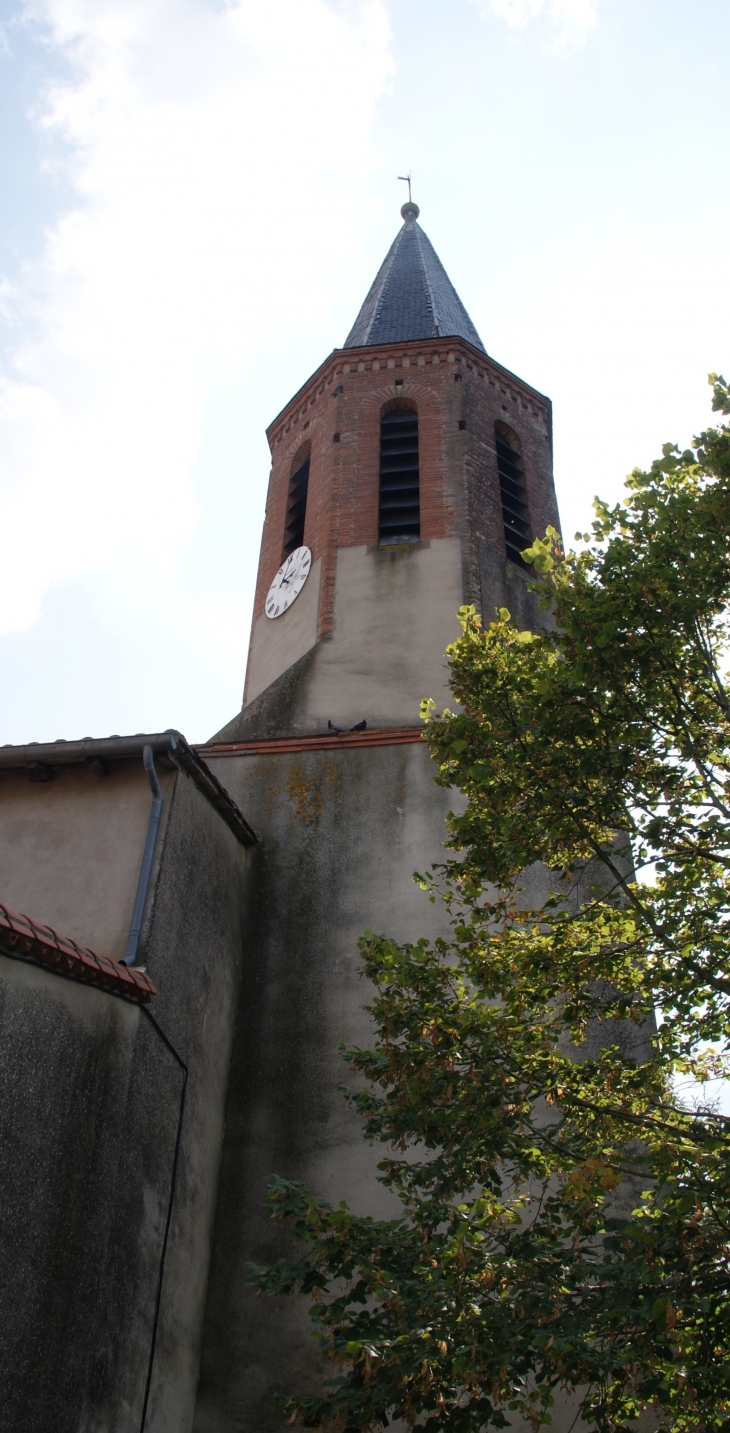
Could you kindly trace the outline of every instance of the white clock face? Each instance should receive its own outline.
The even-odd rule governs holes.
[[[312,558],[311,550],[304,545],[292,551],[281,566],[271,584],[265,603],[265,613],[267,617],[273,619],[282,615],[291,605],[303,588],[310,570]]]

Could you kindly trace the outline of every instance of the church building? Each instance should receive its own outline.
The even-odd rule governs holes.
[[[445,918],[411,878],[441,858],[450,794],[437,786],[418,715],[421,698],[450,704],[444,649],[458,635],[457,608],[471,602],[488,617],[504,605],[527,627],[540,620],[520,551],[558,519],[553,482],[550,401],[490,357],[408,201],[398,232],[345,342],[327,357],[267,429],[272,461],[242,708],[207,744],[192,748],[178,732],[0,747],[0,1211],[6,1233],[0,1255],[4,1307],[0,1330],[0,1427],[18,1433],[280,1433],[272,1394],[314,1386],[321,1370],[303,1300],[261,1301],[247,1283],[246,1264],[279,1257],[281,1233],[264,1215],[265,1188],[271,1174],[301,1179],[314,1194],[378,1216],[393,1213],[392,1196],[376,1182],[377,1159],[337,1087],[348,1081],[338,1046],[368,1040],[367,990],[358,972],[357,939],[367,927],[406,941],[445,932]]]

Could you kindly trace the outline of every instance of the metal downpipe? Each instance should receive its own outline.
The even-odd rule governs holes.
[[[120,963],[130,966],[135,963],[140,937],[160,817],[163,804],[162,794],[154,763],[153,749],[149,744],[143,747],[143,761],[148,780],[153,796],[135,900],[125,953]]]

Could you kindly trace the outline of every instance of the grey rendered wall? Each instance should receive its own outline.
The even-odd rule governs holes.
[[[366,988],[358,975],[357,939],[367,926],[404,939],[443,930],[444,915],[411,880],[413,871],[441,858],[449,794],[433,784],[434,767],[424,744],[264,757],[206,758],[260,834],[260,845],[252,852],[242,988],[231,1066],[224,1146],[194,1433],[267,1433],[280,1427],[271,1394],[310,1383],[320,1375],[319,1355],[310,1336],[303,1302],[258,1302],[246,1283],[245,1263],[279,1257],[282,1236],[262,1214],[266,1183],[272,1173],[301,1178],[313,1192],[334,1202],[344,1198],[358,1211],[387,1214],[398,1207],[376,1181],[377,1153],[362,1142],[359,1124],[336,1089],[349,1078],[338,1049],[338,1040],[367,1041]]]
[[[228,1073],[241,973],[247,866],[253,852],[243,847],[185,774],[179,777],[164,847],[161,871],[150,927],[147,968],[160,993],[154,1003],[154,1016],[190,1069],[182,1144],[165,1275],[146,1433],[187,1433],[192,1425],[223,1128]]]
[[[0,1298],[0,1430],[10,1433],[139,1433],[148,1372],[163,1240],[168,1209],[183,1078],[180,1066],[143,1011],[117,998],[0,955]],[[185,775],[167,780],[166,821],[148,910],[145,961],[159,992],[153,1004],[153,1016],[190,1069],[146,1429],[151,1433],[188,1433],[192,1418],[231,1035],[240,970],[242,885],[246,855],[228,828]],[[102,907],[114,874],[99,863],[86,911],[93,916],[93,899]],[[49,863],[49,890],[53,890],[58,868]],[[34,876],[44,910],[40,865]]]
[[[120,1334],[139,1329],[140,1346],[130,1365],[131,1388],[145,1379],[144,1337],[149,1352],[150,1321],[137,1293],[154,1283],[159,1261],[159,1227],[167,1206],[180,1081],[170,1057],[137,1006],[2,955],[0,959],[0,1269],[0,1427],[18,1433],[45,1428],[68,1430],[133,1426],[128,1390],[114,1365]],[[150,806],[149,788],[140,762],[115,764],[106,778],[80,765],[57,770],[52,782],[30,783],[24,773],[4,773],[0,789],[0,899],[111,957],[123,953]],[[161,770],[167,819],[177,773]]]
[[[482,602],[482,615],[485,625],[495,620],[496,610],[502,607],[507,608],[515,625],[521,628],[533,630],[553,627],[552,613],[539,609],[537,596],[529,588],[537,579],[537,574],[529,570],[523,571],[510,561],[496,553],[485,542],[478,542],[477,547],[481,587],[484,598]]]
[[[278,619],[271,620],[264,613],[255,620],[252,631],[250,656],[246,682],[247,702],[251,701],[316,645],[317,637],[322,561],[319,557],[313,564],[304,586],[293,606]]]
[[[318,643],[308,681],[297,709],[295,731],[326,730],[328,718],[346,728],[365,718],[370,726],[412,724],[418,720],[419,701],[426,695],[442,707],[449,699],[444,653],[446,646],[460,634],[456,613],[463,601],[462,552],[458,537],[429,540],[401,547],[358,546],[342,547],[338,550],[332,637]],[[311,640],[299,647],[287,634],[299,632],[300,602],[310,617],[317,618],[311,598],[318,593],[319,563],[315,563],[299,598],[286,613],[274,620],[261,616],[254,625],[247,688],[249,703],[315,644],[316,622],[311,626]]]
[[[179,1078],[136,1006],[0,955],[0,1286],[3,1295],[0,1328],[0,1425],[5,1433],[70,1433],[93,1428],[95,1433],[139,1427],[138,1385],[144,1382],[151,1327],[147,1290],[154,1287],[174,1143]],[[118,1368],[119,1339],[131,1356],[128,1370]],[[140,1084],[149,1085],[153,1098],[141,1101]]]
[[[29,782],[24,772],[3,772],[0,781],[0,901],[14,910],[19,911],[113,960],[124,954],[150,808],[150,789],[140,760],[113,763],[104,777],[88,766],[57,767],[51,782]],[[158,761],[158,774],[164,794],[163,823],[166,819],[177,773]]]
[[[430,696],[439,707],[456,705],[449,689],[445,649],[460,633],[456,612],[464,601],[482,602],[478,592],[469,594],[464,584],[463,553],[458,539],[439,539],[405,548],[351,547],[338,550],[333,636],[318,641],[265,689],[252,696],[245,707],[211,739],[222,742],[327,731],[328,718],[344,730],[365,718],[370,728],[418,724],[420,699]],[[522,570],[483,543],[477,543],[484,622],[494,621],[496,608],[506,605],[517,625],[533,628],[551,625],[550,613],[541,612],[529,586],[536,575]],[[269,631],[273,643],[279,622],[288,622],[301,599],[280,619],[259,618],[261,642]],[[262,669],[258,646],[251,651],[257,673]],[[279,654],[272,649],[271,672]]]

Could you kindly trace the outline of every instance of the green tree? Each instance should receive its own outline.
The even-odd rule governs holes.
[[[451,817],[446,864],[420,881],[452,916],[451,940],[400,945],[368,932],[361,943],[364,971],[372,985],[373,1048],[344,1052],[364,1087],[349,1096],[363,1117],[365,1137],[385,1144],[380,1178],[401,1198],[402,1218],[385,1223],[312,1199],[300,1185],[275,1179],[268,1193],[273,1217],[288,1220],[295,1245],[290,1259],[252,1273],[261,1292],[309,1294],[314,1329],[334,1370],[321,1396],[282,1399],[287,1416],[309,1428],[378,1429],[397,1417],[430,1433],[503,1428],[517,1411],[537,1427],[549,1422],[556,1394],[568,1395],[598,1430],[618,1430],[648,1407],[674,1429],[730,1429],[730,1123],[705,1100],[682,1101],[677,1080],[703,1081],[724,1073],[730,1009],[730,708],[726,677],[730,577],[730,428],[705,431],[684,453],[669,444],[649,471],[630,475],[626,500],[612,509],[597,500],[593,531],[580,551],[563,554],[553,529],[527,551],[550,628],[519,632],[504,609],[486,626],[472,608],[461,610],[462,636],[448,651],[457,714],[426,708],[426,734],[442,783],[465,792],[466,810]],[[730,414],[728,384],[713,374],[715,411]]]

